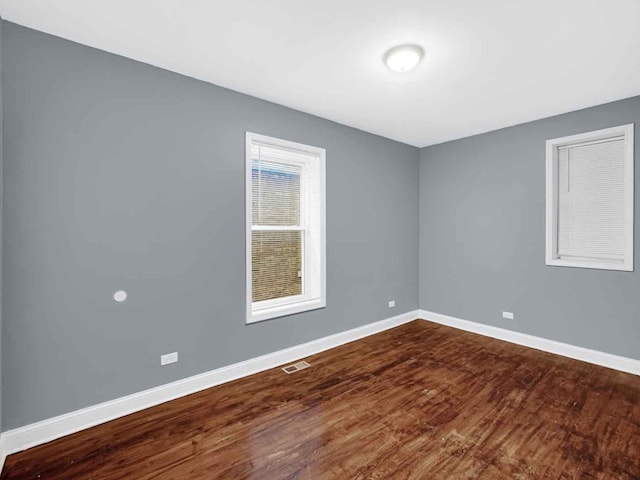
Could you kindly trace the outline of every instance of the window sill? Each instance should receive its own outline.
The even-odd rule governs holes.
[[[546,260],[546,266],[555,266],[564,267],[581,268],[607,270],[616,271],[627,271],[631,272],[634,271],[633,264],[630,262],[617,261],[597,260],[582,259],[578,260],[554,259]]]
[[[295,314],[318,309],[325,308],[327,303],[322,299],[316,299],[306,300],[294,303],[269,307],[249,312],[245,323],[250,324],[262,321]]]

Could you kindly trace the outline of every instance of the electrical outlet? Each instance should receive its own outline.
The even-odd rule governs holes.
[[[394,308],[396,304],[395,300],[390,300],[388,303],[388,307],[390,308]]]
[[[167,354],[161,356],[161,366],[163,366],[174,363],[178,362],[178,352],[175,352]]]
[[[513,320],[514,318],[514,313],[512,312],[503,311],[502,313],[502,317],[505,319]]]

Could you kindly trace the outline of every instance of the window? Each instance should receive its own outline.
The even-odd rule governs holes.
[[[247,299],[247,323],[254,322],[325,307],[326,303],[325,290],[325,150],[247,132],[246,145]]]
[[[633,271],[633,249],[634,155],[633,124],[626,125],[547,141],[546,166],[546,265]]]

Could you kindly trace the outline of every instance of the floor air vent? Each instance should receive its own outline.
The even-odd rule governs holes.
[[[300,370],[306,369],[307,368],[311,365],[304,361],[301,361],[296,363],[282,368],[283,371],[288,374],[291,374]]]

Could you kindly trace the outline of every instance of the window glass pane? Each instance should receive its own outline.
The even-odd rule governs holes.
[[[302,267],[302,231],[253,231],[252,236],[252,301],[254,302],[302,294],[302,279],[300,275]]]
[[[290,225],[300,225],[300,189],[301,167],[284,163],[254,159],[252,163],[252,224],[257,225],[283,226]]]

